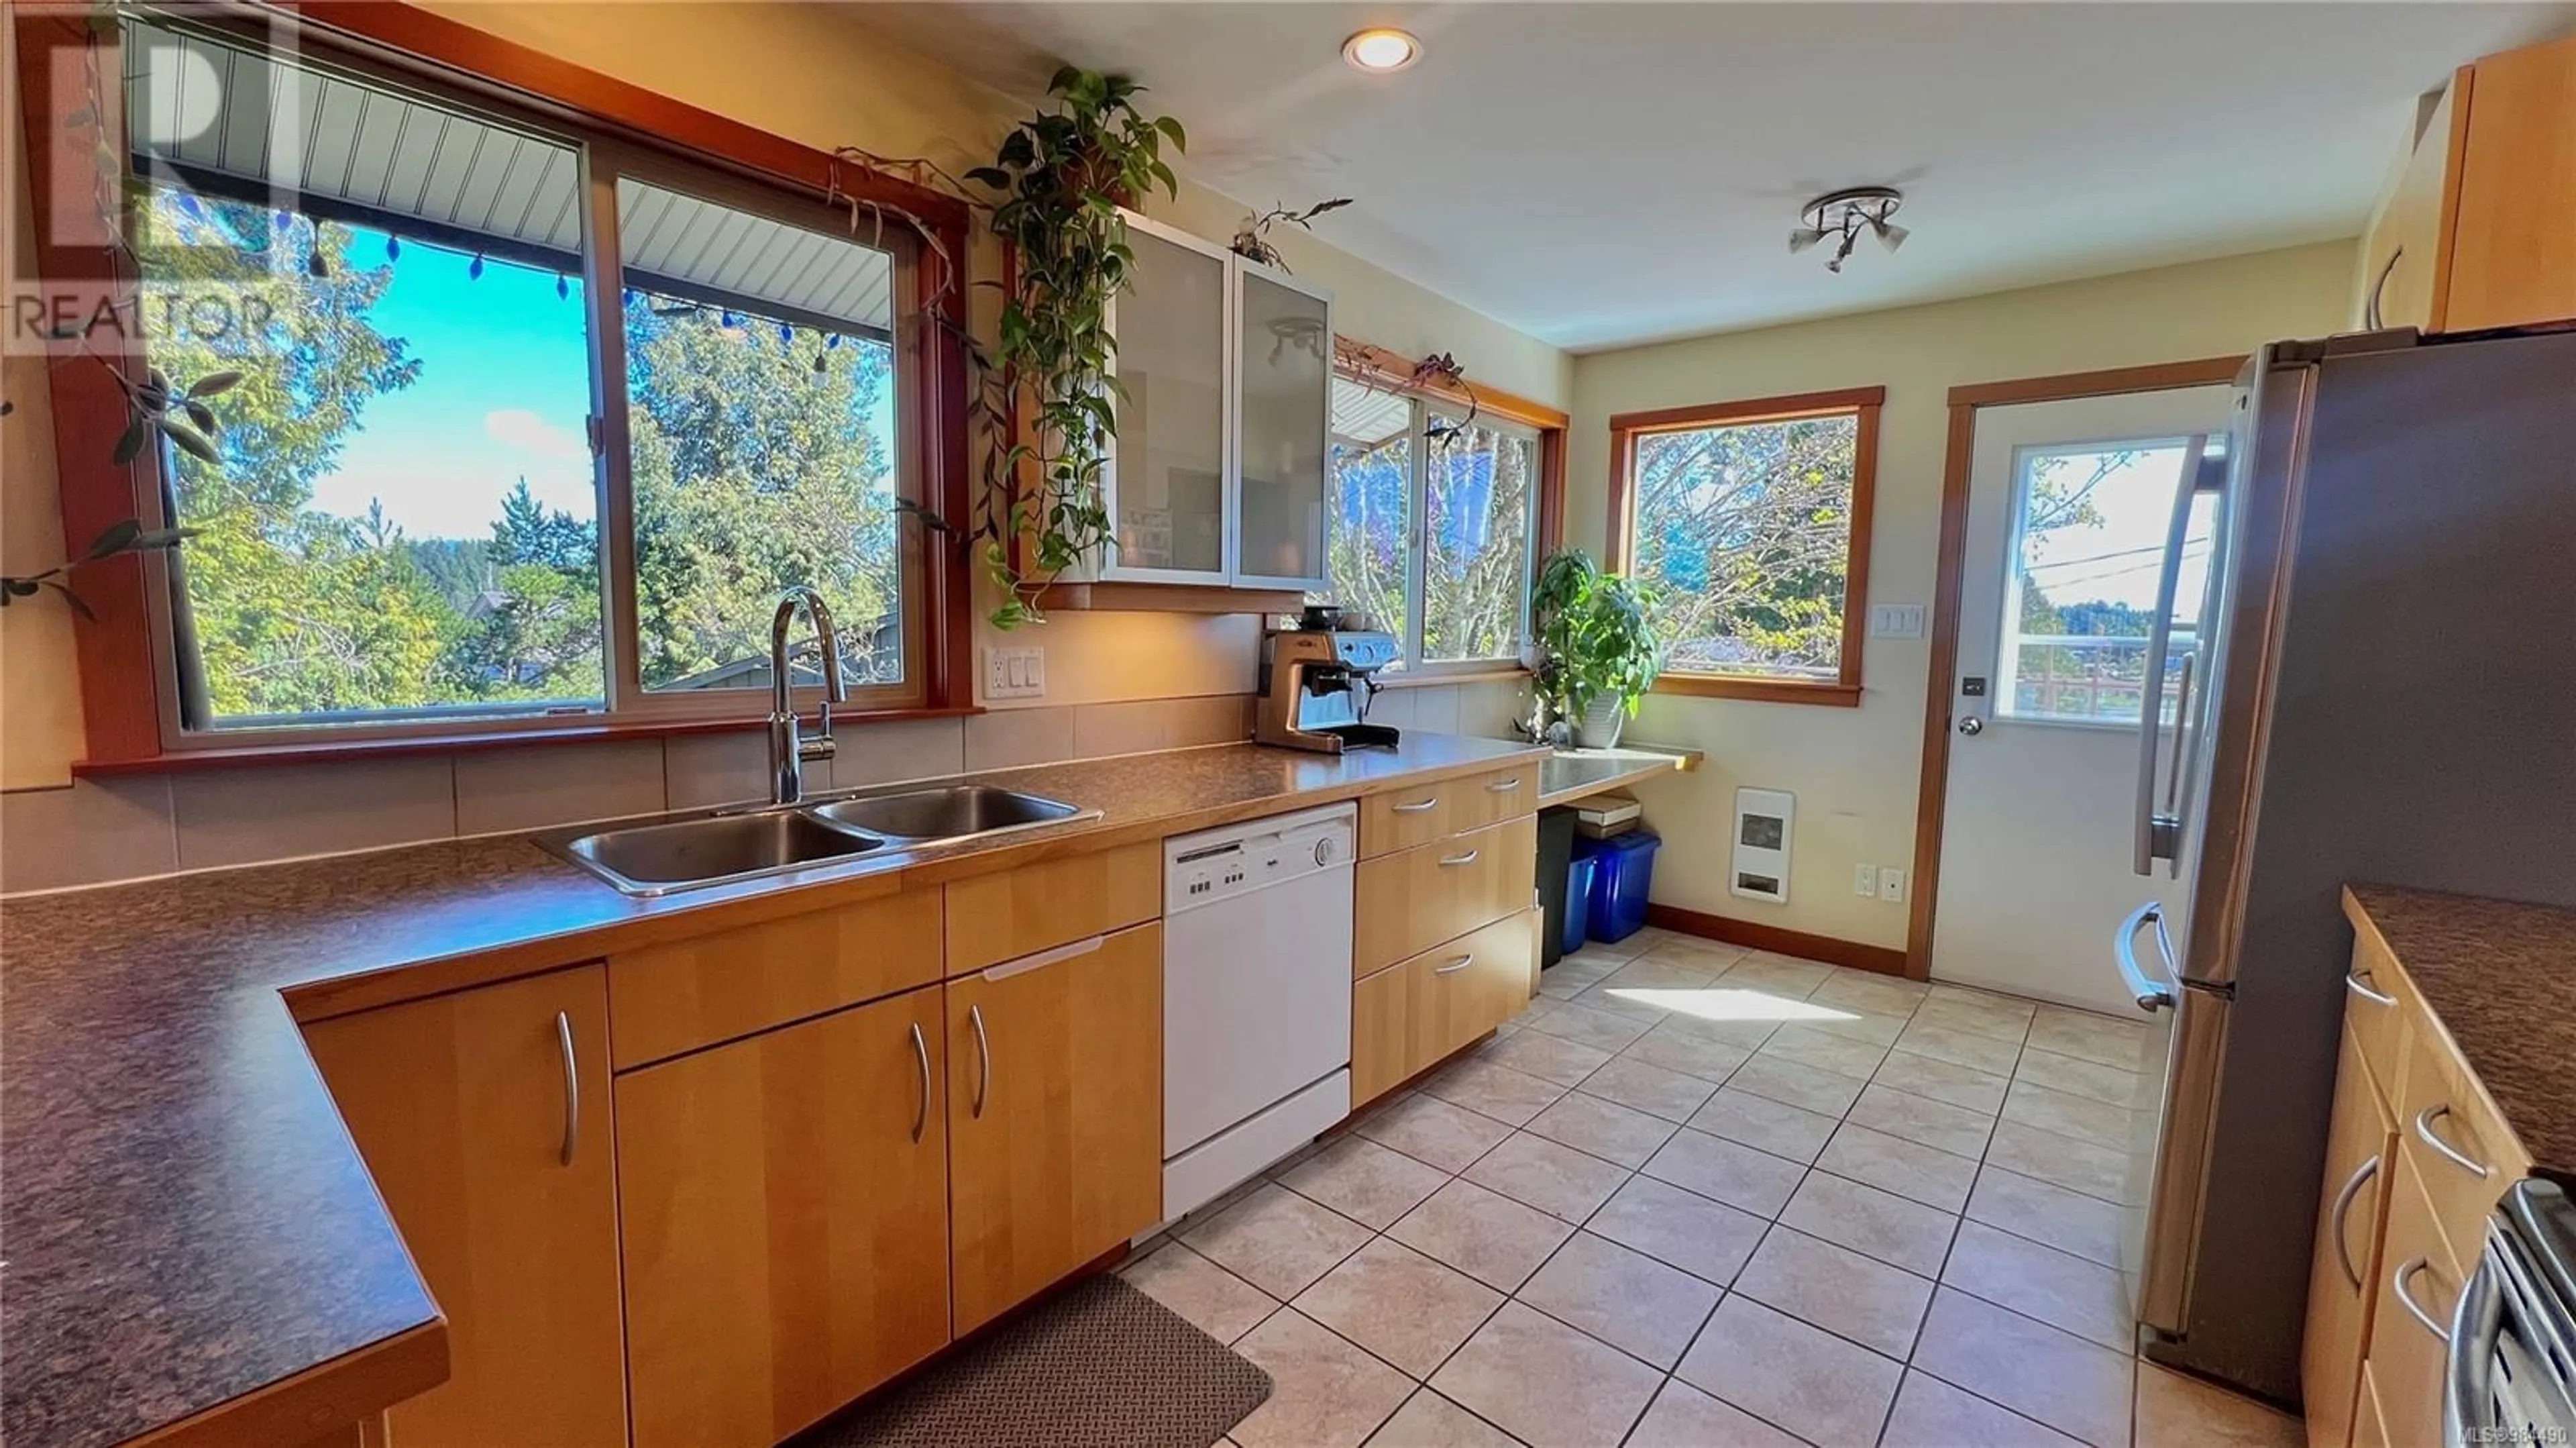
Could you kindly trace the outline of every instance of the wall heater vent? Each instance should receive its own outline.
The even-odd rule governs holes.
[[[1737,896],[1779,903],[1787,903],[1795,805],[1794,796],[1787,792],[1739,787],[1735,796],[1735,827],[1730,892]]]

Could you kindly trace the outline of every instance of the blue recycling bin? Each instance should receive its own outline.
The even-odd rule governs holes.
[[[1588,925],[1590,939],[1605,943],[1620,941],[1645,926],[1654,854],[1661,843],[1658,835],[1640,828],[1596,843],[1589,857],[1593,868]]]
[[[1590,915],[1588,906],[1595,873],[1595,860],[1588,851],[1576,855],[1569,860],[1566,895],[1561,918],[1561,950],[1569,955],[1580,949],[1586,937]]]

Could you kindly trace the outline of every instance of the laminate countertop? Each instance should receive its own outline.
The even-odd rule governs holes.
[[[2376,931],[2503,1114],[2507,1125],[2541,1170],[2576,1182],[2576,910],[2376,885],[2348,886],[2346,913],[2358,930]]]
[[[0,1392],[0,1438],[37,1448],[80,1448],[243,1409],[244,1397],[301,1374],[347,1416],[303,1428],[301,1437],[340,1427],[445,1377],[445,1331],[308,1056],[297,1022],[577,962],[683,928],[713,930],[1011,866],[1346,799],[1392,785],[1473,773],[1544,753],[1538,746],[1423,733],[1396,749],[1327,756],[1238,744],[1002,771],[973,778],[1101,809],[1102,818],[649,899],[627,897],[520,836],[487,837],[0,900],[0,1142],[1,1335],[9,1364]]]

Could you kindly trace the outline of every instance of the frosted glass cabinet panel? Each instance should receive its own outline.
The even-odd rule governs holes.
[[[1333,333],[1328,300],[1269,268],[1237,261],[1238,309],[1236,348],[1241,529],[1235,576],[1244,586],[1305,589],[1322,586],[1327,572],[1326,487],[1329,445],[1329,398]]]
[[[1227,582],[1226,519],[1229,275],[1227,252],[1132,220],[1127,237],[1136,257],[1130,287],[1115,303],[1116,372],[1125,395],[1115,401],[1118,423],[1113,450],[1110,503],[1117,545],[1103,576],[1208,583]]]

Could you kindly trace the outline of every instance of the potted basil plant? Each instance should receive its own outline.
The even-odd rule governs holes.
[[[1650,590],[1632,580],[1600,570],[1587,554],[1568,549],[1551,556],[1543,566],[1533,597],[1534,626],[1541,657],[1536,673],[1538,694],[1556,717],[1574,721],[1576,744],[1588,748],[1611,748],[1663,666],[1663,650],[1652,629]]]

